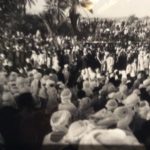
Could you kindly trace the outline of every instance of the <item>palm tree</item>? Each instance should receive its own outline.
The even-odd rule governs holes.
[[[46,5],[45,7],[47,11],[46,12],[48,13],[46,13],[48,17],[46,17],[48,18],[44,20],[47,21],[47,27],[49,24],[49,26],[52,30],[53,31],[57,30],[63,23],[67,22],[68,18],[69,17],[65,16],[64,10],[67,8],[70,8],[70,12],[71,12],[70,16],[71,22],[71,26],[72,24],[74,29],[75,28],[76,22],[76,21],[78,17],[75,12],[76,10],[76,5],[79,4],[79,0],[46,0]]]
[[[80,15],[76,13],[76,10],[79,4],[79,0],[73,0],[72,2],[72,6],[70,12],[70,17],[72,26],[75,33],[78,33],[79,32],[77,28],[77,21],[80,16]]]

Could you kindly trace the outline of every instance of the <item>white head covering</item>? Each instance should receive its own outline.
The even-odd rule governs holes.
[[[122,77],[122,81],[123,79],[126,80],[127,79],[127,75],[125,71],[122,71],[121,73]]]
[[[102,119],[107,118],[112,116],[112,113],[106,109],[104,109],[106,108],[102,109],[94,114],[90,116],[92,117],[90,118]]]
[[[147,87],[148,86],[150,85],[150,78],[147,79],[143,81],[143,85]]]
[[[122,103],[127,106],[133,107],[137,105],[139,103],[140,99],[140,97],[135,93],[133,93],[127,97]]]
[[[149,90],[150,92],[150,86],[146,87],[145,85],[141,84],[139,85],[139,89],[146,88],[147,93]]]
[[[35,73],[34,75],[34,79],[41,79],[42,75],[42,74],[38,72],[39,73]]]
[[[95,80],[96,76],[97,75],[93,72],[89,72],[89,75],[91,80]]]
[[[71,91],[67,88],[62,91],[60,96],[61,98],[62,103],[66,102],[66,100],[71,100],[72,95]]]
[[[89,77],[88,78],[88,74],[86,70],[87,69],[83,69],[82,71],[81,69],[81,75],[83,79],[83,80],[87,80]]]
[[[49,76],[48,75],[44,75],[41,80],[41,84],[43,81],[45,83],[49,78]]]
[[[33,69],[32,72],[33,75],[39,72],[35,69]]]
[[[70,65],[66,64],[65,63],[64,68],[68,68],[69,66]]]
[[[65,88],[65,84],[62,82],[57,82],[57,86],[58,84],[59,88],[64,89]]]
[[[117,93],[115,92],[111,92],[113,93],[108,94],[108,99],[116,99],[116,97]]]
[[[50,122],[50,123],[52,127],[53,131],[62,131],[67,130],[67,126],[68,126],[71,120],[71,113],[69,111],[65,110],[61,110],[61,111],[54,112],[51,117]]]
[[[55,81],[49,79],[47,80],[46,81],[46,88],[50,88],[51,85],[55,85],[56,84]]]
[[[119,91],[122,93],[126,93],[128,89],[127,86],[122,84],[122,85],[119,86]]]
[[[109,100],[106,105],[106,108],[111,111],[115,110],[118,106],[118,105],[117,101],[112,99],[113,100]]]
[[[88,108],[89,107],[91,103],[91,99],[87,97],[83,98],[79,101],[79,108],[81,109]]]
[[[139,115],[144,119],[148,118],[147,117],[148,112],[150,111],[150,107],[148,102],[146,101],[140,101],[139,105],[138,110]]]
[[[84,81],[83,84],[83,91],[85,91],[86,95],[89,96],[93,94],[89,81]]]

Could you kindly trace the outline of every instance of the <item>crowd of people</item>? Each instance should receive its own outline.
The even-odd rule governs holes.
[[[150,136],[149,132],[150,126],[150,55],[149,51],[150,43],[148,38],[150,31],[148,24],[141,22],[138,26],[134,27],[126,23],[125,21],[118,24],[118,22],[105,20],[100,22],[96,30],[97,35],[85,37],[79,40],[76,36],[71,37],[67,36],[54,36],[42,35],[39,30],[34,34],[27,35],[22,32],[10,33],[5,32],[1,37],[0,46],[0,132],[0,145],[4,150],[11,149],[21,150],[32,149],[41,150],[44,146],[57,144],[68,145],[72,144],[85,145],[100,145],[103,147],[112,145],[141,146],[145,145],[148,150],[150,143]]]

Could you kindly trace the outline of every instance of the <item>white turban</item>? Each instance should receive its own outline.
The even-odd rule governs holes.
[[[144,119],[148,118],[147,117],[148,112],[150,111],[150,107],[148,102],[146,101],[140,101],[139,105],[138,110],[139,115]]]
[[[127,129],[133,118],[133,114],[134,115],[131,109],[127,107],[123,106],[116,108],[114,112],[114,115],[117,120],[118,120],[117,123],[117,127],[123,129]]]
[[[132,107],[136,106],[139,102],[140,101],[140,97],[135,93],[133,93],[127,97],[123,102],[124,105]]]
[[[118,104],[116,100],[111,99],[111,100],[108,101],[106,105],[106,108],[111,111],[115,110],[118,106]]]
[[[62,103],[66,101],[66,100],[70,100],[71,101],[72,94],[70,90],[67,88],[65,90],[64,88],[62,92],[61,93],[60,98],[61,96],[61,101]]]
[[[150,85],[150,78],[147,79],[143,81],[143,85],[147,87],[148,86]]]
[[[62,131],[66,130],[66,129],[69,124],[71,120],[71,113],[70,112],[65,110],[61,110],[61,111],[54,112],[51,117],[50,122],[50,123],[52,127],[53,131]]]

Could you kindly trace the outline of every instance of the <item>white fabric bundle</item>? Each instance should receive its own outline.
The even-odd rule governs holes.
[[[130,138],[130,136],[126,135],[126,134],[123,130],[119,129],[111,129],[107,130],[101,129],[96,129],[92,131],[87,134],[81,139],[80,144],[85,145],[112,145],[110,146],[115,145],[115,146],[118,145],[140,145],[138,141],[134,138]]]
[[[66,136],[64,137],[64,141],[66,141],[66,142],[71,144],[75,144],[79,143],[80,139],[81,140],[84,135],[85,135],[94,128],[96,127],[87,120],[82,120],[84,121],[78,120],[80,121],[77,121],[71,124],[68,130],[68,132]]]

